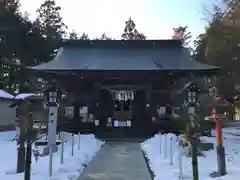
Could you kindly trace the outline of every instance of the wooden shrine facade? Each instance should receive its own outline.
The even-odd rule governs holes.
[[[166,113],[164,113],[159,117],[162,121],[166,119],[167,112],[166,105],[171,103],[170,100],[170,84],[171,78],[166,76],[166,78],[158,81],[151,81],[141,80],[137,83],[132,80],[121,79],[121,83],[117,79],[113,84],[112,80],[98,81],[91,81],[82,79],[76,75],[76,80],[70,76],[64,80],[62,78],[62,85],[66,88],[68,95],[63,103],[64,107],[74,106],[74,111],[75,111],[73,119],[77,122],[86,121],[78,126],[84,129],[94,125],[94,130],[101,135],[109,136],[110,131],[112,136],[128,135],[135,136],[143,136],[154,133],[156,129],[154,124],[156,120],[152,119],[153,115],[157,117],[157,113],[156,109],[160,107],[164,108]],[[92,122],[91,119],[85,120],[81,117],[80,108],[84,107],[88,106],[88,115],[92,114],[94,118]],[[78,79],[78,83],[73,85],[67,82],[76,82]]]
[[[61,84],[67,95],[63,101],[61,106],[64,113],[60,113],[62,121],[66,122],[64,127],[68,127],[74,131],[83,131],[84,128],[90,130],[99,136],[104,137],[143,137],[150,136],[157,131],[156,121],[161,121],[168,120],[172,111],[168,105],[171,104],[170,93],[173,81],[191,75],[198,75],[215,72],[218,68],[196,62],[191,59],[186,49],[181,46],[181,42],[176,40],[140,40],[132,41],[110,40],[100,41],[96,40],[92,41],[80,40],[70,40],[63,43],[63,47],[58,52],[57,56],[52,61],[29,68],[34,71],[43,72],[42,76],[49,74],[58,80]]]

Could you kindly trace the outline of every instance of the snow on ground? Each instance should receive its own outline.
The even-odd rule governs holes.
[[[92,158],[100,148],[100,147],[104,143],[94,138],[94,135],[80,135],[80,150],[78,150],[78,135],[74,135],[74,156],[71,156],[72,138],[72,134],[66,134],[65,137],[66,142],[64,146],[64,162],[62,166],[60,163],[60,145],[58,152],[54,153],[53,160],[53,175],[52,179],[57,180],[69,180],[67,179],[75,180],[79,175],[87,164],[89,163]],[[15,130],[10,132],[0,132],[0,154],[1,158],[0,169],[0,175],[1,179],[8,180],[24,180],[24,174],[16,174],[17,154],[17,149],[16,142],[12,140],[16,134]],[[37,180],[45,180],[49,179],[48,172],[49,166],[49,156],[40,157],[36,163],[34,156],[32,162],[32,179]]]
[[[149,139],[141,144],[143,151],[145,151],[149,159],[151,168],[156,175],[155,180],[167,180],[165,179],[173,180],[177,180],[179,175],[179,164],[177,138],[174,134],[166,134],[166,144],[164,140],[164,135],[157,134],[155,137]],[[223,128],[224,139],[224,143],[226,154],[227,175],[221,177],[213,178],[210,177],[209,174],[217,170],[217,164],[216,149],[204,152],[205,157],[198,157],[199,179],[204,180],[234,180],[240,178],[240,129],[233,127]],[[184,179],[192,180],[192,171],[191,156],[190,158],[183,156],[182,159],[183,175]],[[173,161],[173,165],[170,165],[170,139],[172,136]],[[203,137],[204,141],[211,142],[216,145],[216,137]],[[215,134],[215,132],[212,133]]]

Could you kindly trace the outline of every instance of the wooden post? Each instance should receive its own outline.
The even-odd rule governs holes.
[[[78,150],[80,150],[80,146],[81,138],[80,139],[81,133],[79,131],[78,136]]]
[[[183,170],[182,155],[182,149],[180,141],[180,136],[178,136],[177,139],[178,147],[177,145],[178,149],[178,155],[179,169],[179,175],[178,176],[179,180],[182,180],[183,178]]]
[[[26,158],[25,171],[24,176],[24,180],[30,180],[31,174],[31,164],[32,160],[31,162],[32,154],[32,144],[31,140],[27,140],[27,145]]]
[[[161,155],[162,151],[162,137],[161,133],[159,134],[160,142],[159,140],[160,144],[159,147],[160,153]]]
[[[64,158],[64,132],[60,132],[61,140],[61,154],[60,159],[61,157],[60,162],[62,164],[63,164]]]
[[[164,157],[167,158],[167,139],[166,135],[168,134],[164,133]]]
[[[149,83],[147,84],[146,95],[146,103],[149,104],[151,100],[151,83]]]
[[[197,142],[196,143],[197,139],[193,136],[195,136],[195,132],[193,131],[192,122],[191,122],[188,124],[189,128],[189,133],[190,141],[192,148],[192,162],[193,176],[193,180],[199,180],[198,165],[198,157],[197,157],[198,155]]]

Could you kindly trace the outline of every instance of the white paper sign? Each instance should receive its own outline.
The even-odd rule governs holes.
[[[156,109],[159,116],[164,115],[166,112],[166,107],[165,106],[161,106],[157,109]]]
[[[114,120],[114,127],[118,127],[118,120]]]
[[[16,133],[17,131],[16,136],[17,140],[20,136],[20,127],[16,127]]]
[[[131,127],[131,120],[127,120],[127,127]]]
[[[119,121],[118,125],[121,127],[126,127],[127,126],[127,122],[125,121]]]
[[[82,106],[84,107],[80,107],[80,114],[88,114],[88,106]]]
[[[94,120],[94,122],[95,126],[99,126],[99,120]]]

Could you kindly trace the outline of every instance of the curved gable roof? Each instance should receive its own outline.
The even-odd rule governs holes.
[[[132,41],[110,40],[101,41],[97,40],[90,41],[86,40],[71,40],[64,43],[62,48],[60,48],[57,55],[52,61],[29,68],[36,70],[59,71],[99,71],[124,71],[128,70],[141,71],[186,71],[209,70],[216,70],[220,68],[197,62],[191,59],[190,55],[186,49],[182,47],[180,41],[174,40],[136,40]]]

